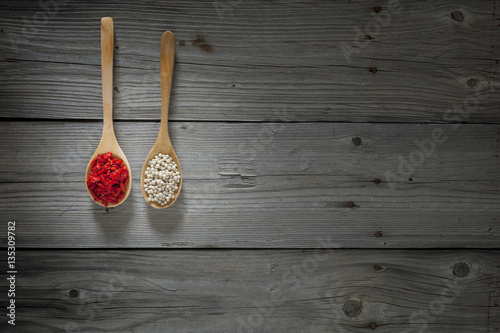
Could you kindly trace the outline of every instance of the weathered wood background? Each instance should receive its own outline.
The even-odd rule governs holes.
[[[8,1],[0,2],[0,222],[4,225],[0,245],[7,249],[7,222],[15,219],[18,268],[16,284],[17,326],[11,327],[2,311],[1,332],[364,332],[491,332],[500,331],[500,190],[500,89],[498,73],[500,54],[500,16],[495,1],[295,1],[222,0],[208,1]],[[103,210],[89,199],[83,180],[86,164],[99,142],[102,126],[100,55],[100,17],[112,16],[115,24],[115,132],[132,168],[133,190],[128,200],[117,209]],[[159,43],[164,30],[174,31],[177,41],[170,115],[170,134],[182,165],[184,180],[181,197],[169,210],[155,211],[145,203],[140,192],[139,173],[158,132],[160,111]],[[7,279],[1,279],[1,304],[7,304]],[[0,259],[6,273],[7,252]]]

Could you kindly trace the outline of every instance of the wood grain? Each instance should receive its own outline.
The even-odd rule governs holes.
[[[16,303],[18,307],[18,317],[15,331],[60,332],[246,332],[361,332],[371,331],[413,333],[423,331],[444,332],[492,332],[500,329],[500,272],[498,251],[396,251],[326,250],[319,247],[315,250],[295,251],[244,250],[235,251],[19,251],[19,258]],[[345,306],[350,301],[359,304],[359,314],[355,316]],[[4,319],[0,324],[1,331],[11,333]],[[468,268],[468,274],[460,274],[456,268],[461,265]],[[0,261],[5,264],[5,256]]]
[[[101,58],[102,80],[103,119],[103,129],[101,139],[95,151],[90,158],[86,168],[85,177],[86,185],[92,170],[92,163],[100,155],[112,152],[113,158],[117,158],[123,161],[123,165],[130,171],[130,165],[125,155],[118,144],[114,131],[113,122],[113,69],[114,31],[113,20],[109,17],[101,18]],[[131,191],[131,183],[128,182],[124,196],[118,203],[114,204],[110,202],[106,202],[106,206],[102,201],[95,200],[95,195],[87,185],[86,189],[90,197],[97,204],[106,207],[115,207],[123,203],[128,197]],[[132,181],[132,174],[128,171],[128,181]]]
[[[142,332],[216,333],[268,332],[495,332],[500,330],[500,236],[499,232],[500,200],[500,153],[499,18],[495,1],[341,1],[181,0],[68,1],[6,0],[0,2],[0,221],[16,221],[16,327],[10,327],[5,319],[0,321],[0,332]],[[115,20],[113,99],[116,136],[128,158],[133,173],[138,174],[160,128],[160,37],[165,30],[173,31],[177,38],[174,76],[170,104],[170,134],[182,167],[184,184],[180,199],[169,210],[155,211],[144,202],[135,178],[131,195],[123,205],[106,211],[91,202],[84,185],[85,166],[100,140],[102,121],[99,20],[108,16]],[[0,247],[7,250],[7,238],[0,237]],[[0,289],[8,290],[8,281],[1,278]],[[0,257],[1,267],[7,267],[7,255]]]
[[[451,125],[325,124],[264,124],[182,123],[171,126],[172,137],[183,167],[184,185],[180,198],[168,212],[155,212],[143,201],[137,180],[126,203],[108,213],[94,205],[87,196],[83,185],[84,165],[98,140],[101,123],[39,122],[5,122],[0,125],[2,179],[0,201],[1,219],[17,219],[24,227],[19,229],[22,247],[252,247],[279,248],[316,246],[318,237],[329,235],[335,247],[390,248],[466,247],[497,248],[500,244],[497,227],[500,203],[498,169],[498,125],[463,125],[454,132]],[[145,155],[154,141],[159,123],[117,123],[117,135],[135,173],[141,170]],[[398,174],[399,155],[407,159],[418,147],[414,140],[427,141],[436,127],[448,134],[448,140],[436,145],[435,151],[410,175],[399,181],[388,181],[385,177],[387,170]],[[264,140],[260,150],[254,149],[260,140]],[[15,133],[24,132],[23,141]]]
[[[369,183],[338,182],[320,177],[316,178],[290,180],[282,177],[272,178],[263,177],[261,181],[275,184],[247,190],[243,187],[227,187],[220,181],[185,180],[183,191],[176,203],[165,212],[154,212],[144,201],[139,191],[139,182],[133,183],[133,191],[125,203],[107,213],[92,202],[85,191],[83,183],[38,183],[0,184],[1,219],[6,220],[17,220],[21,226],[17,232],[20,241],[18,246],[24,248],[88,248],[158,248],[308,248],[317,244],[319,238],[329,236],[333,247],[352,248],[498,248],[500,243],[498,232],[498,219],[500,203],[496,186],[481,183],[459,182],[454,184],[423,188],[418,186],[399,192],[376,188]],[[2,238],[1,245],[6,246],[6,240]],[[311,190],[304,194],[304,187]]]
[[[499,123],[500,116],[496,109],[500,99],[498,83],[499,29],[493,1],[422,1],[402,4],[394,10],[388,3],[313,1],[196,1],[186,4],[182,1],[156,1],[139,4],[131,0],[105,4],[95,0],[83,3],[64,2],[44,23],[34,24],[32,18],[45,11],[37,1],[3,1],[0,5],[0,21],[3,31],[0,35],[0,118],[99,119],[101,102],[99,87],[99,18],[111,15],[115,20],[115,93],[116,119],[159,120],[160,100],[159,56],[161,33],[172,29],[178,40],[171,109],[171,120],[246,121],[428,122],[453,122],[444,115],[448,109],[468,102],[477,95],[480,99],[466,122]],[[373,11],[375,5],[382,6],[379,14]],[[283,113],[277,120],[275,112]]]
[[[253,123],[181,122],[168,125],[172,140],[183,166],[183,179],[231,182],[244,179],[257,181],[261,176],[302,177],[322,176],[339,181],[372,183],[377,179],[381,180],[383,188],[389,174],[408,176],[401,180],[396,179],[393,183],[402,188],[426,186],[434,183],[451,184],[458,181],[489,182],[493,185],[500,180],[498,169],[500,165],[500,125],[462,125],[377,124],[305,123]],[[0,182],[42,182],[79,181],[83,175],[86,163],[99,143],[102,126],[101,121],[91,122],[35,122],[9,121],[0,123]],[[160,126],[159,122],[118,122],[114,124],[117,138],[134,172],[140,172],[147,154],[154,143]],[[437,143],[434,139],[436,133],[442,133]],[[410,164],[416,169],[411,172]]]
[[[175,36],[171,31],[167,31],[162,34],[161,51],[161,94],[162,98],[160,130],[157,138],[147,157],[141,170],[141,180],[140,185],[143,196],[146,202],[152,207],[158,209],[169,208],[178,198],[182,188],[182,171],[181,166],[170,139],[168,127],[169,102],[170,98],[172,82],[172,77],[174,68],[175,48]],[[163,205],[153,201],[149,201],[150,195],[146,192],[145,187],[146,172],[149,168],[151,161],[159,154],[164,154],[170,156],[179,174],[180,180],[177,185],[178,189],[173,193],[174,197],[167,203]]]

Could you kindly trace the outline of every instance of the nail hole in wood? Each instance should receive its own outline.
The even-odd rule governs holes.
[[[71,289],[69,292],[69,296],[72,298],[77,298],[79,295],[79,291],[75,289]]]
[[[469,264],[462,262],[459,263],[455,264],[453,270],[453,274],[458,277],[465,277],[469,274],[470,270]]]
[[[343,309],[344,313],[349,317],[353,317],[357,316],[361,313],[362,309],[361,304],[359,301],[353,300],[349,300],[344,304]]]

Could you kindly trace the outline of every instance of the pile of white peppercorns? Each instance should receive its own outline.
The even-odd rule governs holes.
[[[144,186],[144,190],[148,195],[148,202],[155,202],[161,205],[164,205],[175,198],[175,191],[178,190],[181,177],[180,173],[177,169],[177,163],[167,154],[158,153],[152,160],[148,161],[148,166],[145,172],[146,176],[143,186]]]

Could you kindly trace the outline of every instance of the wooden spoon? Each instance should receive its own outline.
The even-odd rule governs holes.
[[[175,49],[175,36],[170,30],[163,33],[161,41],[161,61],[160,65],[161,81],[161,121],[159,134],[154,145],[148,155],[142,170],[141,183],[142,194],[145,200],[153,207],[159,209],[166,208],[172,205],[177,199],[181,190],[182,184],[182,174],[180,164],[169,137],[168,128],[168,109],[171,90],[173,69],[174,65]],[[144,189],[144,180],[147,178],[145,173],[148,166],[148,162],[160,153],[170,155],[176,164],[181,177],[178,185],[178,189],[174,193],[174,198],[163,206],[155,202],[148,201],[148,195]]]
[[[108,203],[108,207],[116,207],[125,201],[129,195],[131,190],[132,178],[130,166],[126,157],[119,146],[114,133],[112,112],[113,108],[113,62],[114,40],[114,32],[113,21],[111,17],[105,17],[101,19],[101,53],[102,75],[103,112],[103,130],[101,140],[96,150],[92,156],[87,167],[85,179],[86,181],[91,170],[91,164],[98,154],[104,154],[108,152],[112,152],[112,157],[123,160],[129,171],[129,181],[127,186],[125,195],[119,203],[115,204]],[[86,184],[85,185],[90,196],[93,197]],[[101,202],[97,202],[92,200],[102,206],[104,206]]]

